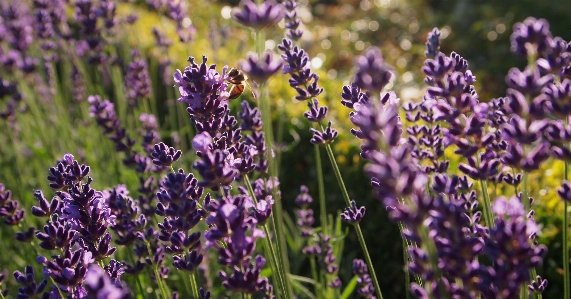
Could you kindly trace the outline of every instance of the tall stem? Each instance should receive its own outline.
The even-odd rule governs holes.
[[[276,251],[271,241],[271,237],[269,229],[267,223],[262,227],[265,235],[264,242],[264,248],[266,251],[266,256],[269,256],[270,264],[272,271],[276,276],[277,281],[281,291],[284,295],[287,294],[287,288],[285,284],[285,274],[283,270],[280,266],[281,265],[277,258]],[[246,174],[244,178],[249,195],[251,196],[256,206],[258,202],[254,192],[248,176]]]
[[[492,228],[494,227],[493,216],[491,206],[490,198],[489,196],[487,183],[485,179],[481,179],[483,180],[480,180],[480,185],[483,198],[484,207],[483,208],[483,213],[485,218],[486,224],[490,227],[488,228]],[[479,154],[475,154],[477,155],[477,159],[479,166],[481,163],[481,159]]]
[[[376,293],[378,298],[381,299],[383,298],[376,274],[367,248],[366,243],[359,224],[354,225],[357,235],[360,244],[365,258]],[[346,188],[336,161],[331,148],[329,144],[326,144],[325,147],[336,178],[347,206],[351,206],[350,199]]]
[[[272,188],[272,193],[275,204],[275,221],[277,244],[278,248],[277,253],[280,260],[284,276],[284,280],[286,287],[286,298],[293,298],[293,290],[289,278],[290,268],[284,231],[283,212],[282,204],[280,195],[276,192],[276,188]],[[270,178],[274,177],[278,178],[277,166],[273,158],[274,149],[273,134],[273,129],[270,103],[268,98],[266,98],[266,84],[264,83],[259,86],[258,106],[261,111],[263,122],[263,129],[265,137],[265,141],[267,150],[267,156]],[[259,57],[262,57],[265,43],[265,33],[261,30],[256,30],[256,47]]]
[[[564,283],[564,298],[571,298],[571,288],[569,263],[568,238],[568,226],[569,228],[568,219],[568,201],[564,200],[563,221],[562,235],[563,263],[563,267],[564,271],[563,275]],[[564,169],[564,180],[568,182],[568,162],[565,162]],[[536,279],[533,276],[532,279]]]
[[[314,286],[314,291],[316,295],[317,298],[320,299],[322,298],[321,287],[321,283],[319,279],[316,264],[315,257],[310,257],[310,263],[311,267],[312,277],[315,283]]]
[[[485,180],[480,180],[481,191],[484,199],[483,201],[484,205],[483,210],[485,219],[487,224],[490,228],[494,228],[494,224],[491,209],[491,204],[488,192],[487,183]]]
[[[196,276],[194,272],[190,274],[190,280],[192,295],[193,297],[198,299],[199,297],[198,289],[196,281]]]
[[[320,148],[318,144],[314,146],[315,151],[315,155],[317,172],[318,183],[319,195],[320,217],[321,225],[324,235],[328,235],[327,215],[325,197],[324,185],[323,174],[322,163],[320,153]]]
[[[410,299],[410,293],[408,290],[410,290],[410,274],[408,269],[408,265],[410,258],[407,249],[409,245],[406,239],[403,234],[404,228],[404,227],[400,221],[398,224],[401,235],[401,238],[403,250],[403,262],[405,274],[405,290],[407,290],[406,294],[406,299]],[[420,284],[420,281],[417,282]]]

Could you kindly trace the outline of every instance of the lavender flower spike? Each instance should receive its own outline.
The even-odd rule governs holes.
[[[91,299],[97,299],[101,298],[112,299],[126,299],[131,298],[129,291],[124,287],[119,284],[114,284],[110,278],[107,274],[108,273],[96,264],[90,266],[86,274],[84,286],[88,295],[84,298]]]
[[[356,203],[353,199],[353,201],[351,201],[351,207],[346,207],[344,211],[341,215],[342,220],[349,223],[354,224],[356,224],[360,222],[364,217],[366,209],[364,206],[358,207],[357,208]]]
[[[275,25],[284,18],[285,12],[282,5],[270,0],[271,1],[264,1],[259,7],[252,1],[245,1],[243,7],[234,11],[233,16],[238,22],[246,26],[256,29],[263,29]]]
[[[358,87],[373,92],[380,92],[389,82],[392,76],[390,70],[391,68],[387,65],[385,63],[380,50],[376,47],[369,47],[363,55],[357,58],[356,63],[358,70],[354,80]]]
[[[173,162],[177,161],[181,157],[182,153],[180,150],[177,150],[172,147],[168,147],[165,143],[160,142],[155,144],[153,148],[154,149],[151,154],[153,158],[153,163],[158,166],[171,166]]]
[[[269,52],[265,52],[260,60],[256,53],[249,54],[247,60],[239,62],[240,69],[246,73],[250,78],[260,84],[262,84],[267,81],[267,79],[281,69],[283,62],[280,60],[275,59],[273,55]]]

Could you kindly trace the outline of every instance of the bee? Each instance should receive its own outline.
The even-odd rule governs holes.
[[[228,73],[228,78],[229,76],[228,82],[232,84],[230,91],[230,96],[227,98],[230,100],[236,99],[242,95],[247,85],[251,92],[255,100],[256,97],[250,86],[248,82],[248,77],[240,70],[236,68],[231,68]]]

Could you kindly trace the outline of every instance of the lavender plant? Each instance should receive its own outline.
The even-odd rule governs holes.
[[[567,165],[571,160],[569,116],[571,112],[571,45],[559,37],[552,37],[547,20],[531,18],[515,24],[511,40],[511,52],[526,59],[527,66],[508,71],[505,96],[485,100],[478,92],[476,74],[459,52],[443,53],[445,32],[435,28],[426,37],[425,61],[420,70],[424,77],[424,94],[412,102],[399,99],[402,89],[394,88],[398,68],[390,66],[386,49],[370,46],[357,57],[347,86],[337,88],[312,59],[303,19],[305,3],[246,0],[232,10],[221,10],[233,25],[223,24],[225,41],[214,37],[208,52],[201,45],[203,18],[195,17],[206,4],[179,1],[52,1],[36,0],[29,2],[0,3],[0,84],[1,154],[0,212],[4,225],[0,229],[3,249],[16,257],[0,259],[14,274],[0,273],[0,298],[352,298],[383,298],[383,266],[363,224],[387,227],[373,219],[378,207],[388,212],[403,240],[383,240],[403,247],[404,269],[392,269],[402,276],[407,298],[543,298],[550,286],[544,264],[549,248],[541,244],[544,221],[536,210],[545,204],[545,193],[535,188],[534,180],[561,164],[556,191],[563,202],[561,253],[563,299],[571,297],[569,273],[568,206],[571,196]],[[358,142],[364,172],[369,178],[375,205],[353,192],[356,187],[345,182],[351,175],[339,162],[345,159],[337,144]],[[291,116],[279,103],[290,97],[289,107],[305,101],[302,124],[309,127],[295,145],[283,146],[283,129]],[[284,173],[284,154],[293,146],[313,147],[315,168],[306,168],[298,174]],[[238,32],[245,32],[242,42],[255,50],[238,58],[211,52],[228,50]],[[145,46],[140,20],[151,17],[161,21],[146,34],[155,38],[152,47]],[[302,185],[290,186],[291,176],[304,177]],[[180,56],[182,45],[189,56],[185,66]],[[345,134],[344,123],[352,124],[351,134]],[[324,149],[329,164],[320,158]]]

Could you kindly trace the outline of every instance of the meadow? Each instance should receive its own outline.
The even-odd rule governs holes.
[[[312,1],[56,0],[0,0],[0,299],[17,298],[203,298],[571,298],[568,222],[571,187],[568,176],[571,159],[571,47],[567,4],[538,5],[534,11],[513,8],[519,4],[485,2],[481,7],[442,4],[425,1]]]

